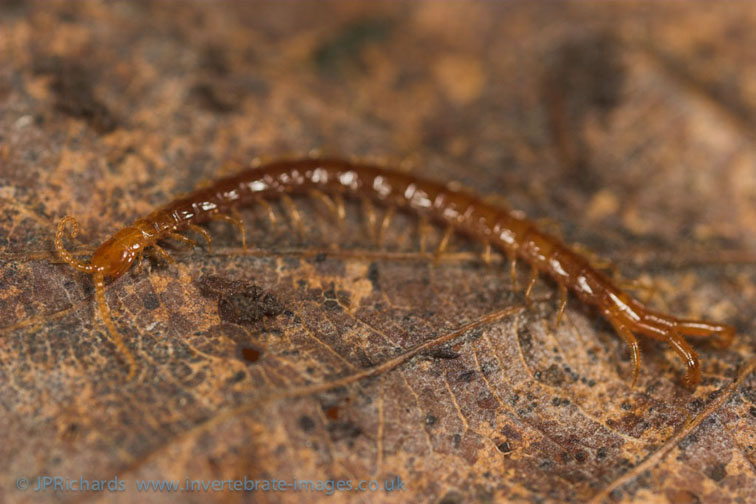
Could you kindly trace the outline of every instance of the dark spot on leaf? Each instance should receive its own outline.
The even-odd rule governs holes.
[[[439,502],[439,504],[459,504],[464,502],[463,496],[456,491],[450,491],[446,494],[445,494]]]
[[[756,417],[756,407],[751,407],[749,411],[751,415],[751,416]]]
[[[459,382],[468,383],[472,381],[474,379],[476,372],[472,370],[469,370],[464,372],[459,375],[458,380]]]
[[[597,460],[602,460],[606,457],[608,453],[607,448],[602,446],[597,450],[596,457]]]
[[[299,425],[302,430],[306,432],[312,431],[315,427],[315,423],[313,419],[306,415],[304,415],[299,418]]]
[[[333,422],[328,425],[328,430],[331,437],[334,441],[338,441],[347,439],[352,439],[358,437],[361,433],[361,429],[356,425],[348,421],[346,422]]]
[[[241,359],[249,363],[253,363],[257,362],[262,354],[261,350],[251,345],[241,345],[239,348],[239,352]]]
[[[324,413],[327,419],[334,421],[337,420],[340,416],[340,407],[338,406],[331,406],[324,409]]]
[[[159,299],[154,293],[148,293],[143,300],[144,307],[148,310],[153,310],[159,307],[160,304]]]
[[[695,412],[699,411],[700,410],[705,406],[705,402],[701,399],[697,398],[690,402],[690,409]]]
[[[360,59],[361,50],[368,44],[378,42],[386,38],[390,27],[389,21],[382,19],[369,18],[354,21],[344,27],[332,38],[324,42],[314,51],[313,60],[318,71],[335,76],[350,68],[363,69]]]
[[[707,467],[704,471],[706,475],[714,481],[717,482],[721,481],[727,474],[724,464],[715,464]]]
[[[263,293],[261,289],[254,287],[248,292],[233,294],[227,297],[222,297],[219,301],[218,306],[219,314],[222,320],[233,323],[240,324],[245,324],[258,321],[267,315],[276,315],[282,312],[282,307],[274,297],[268,294]]]
[[[548,116],[553,144],[562,164],[574,174],[582,173],[583,177],[574,177],[586,192],[590,192],[598,181],[599,177],[586,177],[585,173],[590,167],[587,141],[582,135],[584,123],[593,112],[604,121],[611,110],[619,104],[626,72],[622,63],[619,40],[609,33],[594,33],[565,41],[550,57],[541,84],[541,93],[548,108]]]
[[[549,385],[556,387],[560,386],[564,383],[565,379],[564,374],[557,364],[553,364],[546,369],[541,375],[543,382]]]
[[[434,416],[430,414],[427,414],[425,418],[425,424],[429,426],[431,426],[435,424],[437,420],[438,419]]]
[[[55,106],[57,110],[67,115],[83,120],[96,131],[101,134],[108,133],[116,129],[118,122],[107,106],[98,100],[95,95],[94,84],[96,77],[94,73],[89,71],[82,65],[76,62],[63,60],[57,57],[43,58],[35,64],[35,73],[52,75],[51,88],[56,97]]]
[[[327,260],[327,254],[323,252],[320,252],[314,256],[314,262],[317,263],[321,263]]]
[[[259,321],[266,316],[276,316],[283,312],[283,306],[274,296],[248,280],[233,280],[212,276],[206,276],[199,280],[200,291],[204,296],[219,298],[218,309],[220,318],[225,321],[237,324],[247,324]]]
[[[75,440],[78,436],[81,430],[80,425],[76,423],[70,423],[65,429],[62,434],[62,437],[66,440],[71,441]]]
[[[584,451],[580,450],[575,453],[574,457],[577,462],[581,463],[585,461],[587,457],[586,453]]]
[[[226,382],[230,384],[237,383],[245,379],[247,375],[244,371],[239,371],[236,373],[230,378]]]
[[[323,296],[327,299],[333,299],[333,300],[337,299],[335,288],[333,283],[331,283],[328,289],[323,292]]]
[[[223,114],[229,113],[238,107],[239,96],[234,96],[222,87],[215,85],[208,81],[202,81],[194,85],[190,92],[190,97],[196,101],[200,107],[208,111]]]
[[[621,408],[626,411],[628,411],[632,409],[632,405],[627,401],[623,401],[621,404]]]
[[[688,447],[698,442],[698,437],[694,434],[689,434],[689,435],[685,437],[679,442],[678,443],[678,447],[681,451],[685,451]]]
[[[515,429],[509,425],[504,425],[499,432],[509,440],[521,440],[522,438],[520,433]]]
[[[478,407],[485,410],[495,410],[499,404],[491,394],[485,393],[478,397],[477,403]]]
[[[324,308],[331,311],[340,311],[341,307],[337,301],[329,299],[323,303]]]
[[[431,350],[428,354],[431,358],[438,359],[451,360],[456,359],[460,357],[459,353],[454,351],[447,347],[437,348]]]
[[[454,434],[452,437],[452,442],[455,448],[458,448],[461,442],[461,435],[459,434]]]
[[[367,277],[371,283],[372,289],[376,291],[380,290],[379,275],[378,265],[374,262],[372,262],[369,267]]]
[[[510,453],[512,450],[510,443],[507,441],[508,442],[503,442],[498,445],[497,444],[497,448],[500,452],[505,453]]]
[[[686,490],[673,490],[669,489],[666,493],[667,498],[670,503],[675,504],[700,504],[701,500],[696,494],[690,491]]]

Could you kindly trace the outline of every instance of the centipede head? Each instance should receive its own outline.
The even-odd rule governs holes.
[[[134,228],[124,228],[100,245],[93,255],[91,264],[96,271],[102,272],[103,275],[113,278],[118,278],[126,272],[137,258],[144,248],[144,239],[140,231]]]
[[[72,228],[70,234],[74,238],[78,233],[78,224],[73,217],[66,216],[59,222],[55,240],[56,249],[60,258],[76,269],[86,273],[96,275],[100,278],[108,277],[117,278],[125,273],[144,248],[145,241],[140,231],[134,228],[125,228],[114,235],[100,246],[93,255],[90,263],[83,263],[72,256],[63,245],[63,236],[66,225],[70,224]]]

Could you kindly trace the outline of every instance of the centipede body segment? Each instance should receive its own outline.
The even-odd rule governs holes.
[[[119,335],[110,317],[104,294],[105,278],[115,279],[124,274],[135,261],[140,265],[144,252],[151,252],[165,259],[173,260],[156,242],[171,237],[192,246],[196,242],[178,233],[189,230],[197,232],[210,244],[210,236],[200,225],[211,220],[223,220],[239,228],[246,247],[244,228],[236,209],[240,206],[262,204],[275,224],[275,217],[268,202],[276,198],[282,202],[296,230],[302,232],[302,218],[290,196],[294,194],[308,195],[319,201],[342,223],[344,218],[344,197],[360,200],[372,239],[380,244],[396,208],[415,213],[420,217],[421,229],[431,220],[445,226],[445,232],[437,249],[437,255],[443,253],[453,232],[459,232],[483,243],[485,260],[490,258],[491,249],[498,249],[510,260],[513,281],[516,261],[520,260],[530,266],[531,271],[526,291],[527,298],[538,276],[544,273],[556,283],[560,296],[557,320],[562,318],[569,290],[582,302],[596,308],[630,347],[633,364],[633,385],[637,380],[641,357],[636,334],[667,342],[685,363],[686,371],[683,380],[686,385],[694,386],[702,379],[698,357],[684,337],[710,338],[717,347],[727,347],[735,336],[735,328],[724,324],[679,318],[652,310],[616,286],[611,279],[591,266],[587,259],[570,249],[559,239],[542,231],[519,212],[492,205],[470,193],[382,167],[336,159],[301,159],[275,162],[249,169],[225,178],[184,198],[176,200],[117,232],[95,250],[90,263],[81,263],[63,247],[63,235],[67,225],[72,224],[71,235],[76,236],[79,227],[73,217],[67,216],[59,221],[55,242],[57,251],[62,260],[78,270],[93,275],[98,310],[118,351],[123,354],[129,367],[129,379],[133,377],[137,366],[135,359]],[[387,207],[383,219],[379,221],[373,204]],[[425,235],[421,232],[421,248],[425,251]]]

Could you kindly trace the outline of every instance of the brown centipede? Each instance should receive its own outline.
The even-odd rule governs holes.
[[[325,204],[342,223],[345,213],[344,196],[361,200],[365,209],[371,236],[380,242],[396,208],[416,213],[423,223],[430,219],[447,226],[436,253],[444,253],[453,232],[459,232],[482,242],[485,247],[484,257],[488,258],[492,247],[498,248],[510,262],[512,279],[516,286],[516,262],[519,258],[531,266],[530,275],[524,296],[528,299],[540,272],[551,277],[559,289],[560,297],[556,320],[558,324],[564,312],[569,289],[584,303],[595,307],[630,347],[633,366],[633,386],[637,381],[640,365],[640,353],[636,333],[667,342],[684,361],[686,370],[683,380],[686,385],[694,386],[702,379],[697,354],[683,337],[711,338],[715,346],[723,348],[730,344],[736,332],[732,326],[712,322],[678,318],[652,310],[616,286],[606,275],[592,267],[587,259],[567,247],[560,239],[543,232],[520,212],[488,204],[471,193],[382,167],[333,159],[301,159],[275,162],[245,170],[235,175],[220,179],[211,186],[174,201],[120,230],[96,249],[90,263],[83,263],[73,257],[63,246],[63,235],[67,224],[72,224],[71,236],[78,234],[78,223],[69,215],[59,220],[55,240],[56,249],[61,259],[76,269],[93,276],[98,310],[118,351],[123,354],[129,367],[128,380],[134,376],[136,360],[120,337],[110,316],[104,293],[105,277],[116,278],[124,274],[135,261],[141,269],[142,254],[150,247],[160,257],[174,261],[156,242],[169,236],[194,246],[196,242],[178,232],[192,229],[201,234],[210,246],[211,240],[207,231],[197,225],[215,219],[221,219],[239,227],[244,248],[246,244],[243,224],[236,210],[238,206],[257,203],[265,207],[272,221],[276,217],[267,201],[278,197],[286,208],[296,228],[302,230],[301,217],[289,194],[308,194]],[[372,203],[383,204],[387,209],[379,224]]]

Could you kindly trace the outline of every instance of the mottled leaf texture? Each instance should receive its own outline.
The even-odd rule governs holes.
[[[607,502],[756,503],[756,380],[753,354],[756,313],[756,6],[749,2],[315,2],[1,1],[0,12],[0,501],[25,503],[122,502]],[[680,386],[683,364],[665,344],[644,340],[639,384],[632,389],[628,349],[600,316],[571,299],[561,326],[553,327],[559,293],[547,278],[537,282],[531,307],[514,288],[505,261],[496,254],[488,267],[480,258],[482,246],[456,235],[438,264],[420,250],[417,218],[397,213],[380,247],[370,239],[359,203],[349,202],[343,231],[318,199],[295,199],[305,230],[300,237],[279,202],[273,202],[279,225],[272,226],[263,207],[242,208],[249,247],[243,251],[238,232],[226,223],[212,223],[213,248],[165,244],[176,265],[147,260],[143,271],[108,284],[106,295],[116,325],[139,364],[133,381],[94,308],[92,280],[58,260],[52,243],[57,219],[76,216],[83,231],[66,245],[84,259],[111,233],[174,197],[251,163],[255,157],[302,156],[315,149],[327,154],[387,162],[421,176],[453,182],[522,210],[581,250],[657,309],[734,324],[739,336],[726,351],[698,343],[704,380],[694,391]],[[138,480],[195,480],[199,484],[243,479],[321,482],[321,490],[253,490],[138,491]],[[323,481],[401,482],[396,492],[328,490]],[[124,491],[79,487],[117,478]],[[34,489],[44,477],[56,478],[68,490]],[[444,233],[434,227],[426,238],[429,251]]]

